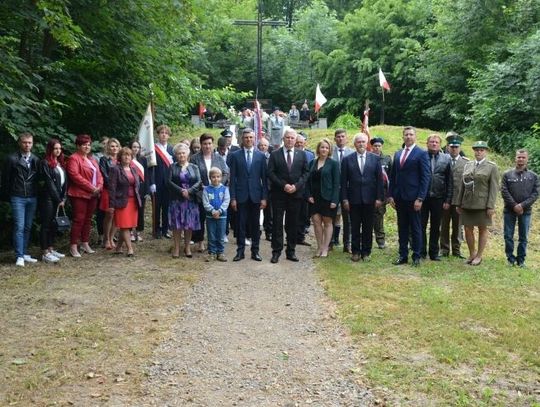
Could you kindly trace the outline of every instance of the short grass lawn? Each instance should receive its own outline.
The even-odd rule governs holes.
[[[318,266],[328,293],[337,303],[339,316],[348,327],[361,352],[363,363],[357,370],[363,381],[373,389],[383,404],[395,405],[504,406],[540,406],[540,238],[540,213],[537,208],[534,213],[526,268],[510,267],[506,264],[502,234],[502,202],[499,200],[484,262],[478,267],[466,266],[461,259],[449,257],[440,262],[424,261],[419,268],[391,265],[397,255],[397,230],[394,210],[388,207],[386,218],[387,248],[383,250],[375,249],[370,263],[354,263],[338,247],[327,259],[319,261]],[[399,145],[399,128],[378,130],[388,139],[386,153],[391,154]],[[508,160],[490,155],[499,165],[501,172],[512,164]],[[425,133],[418,143],[425,147]],[[463,242],[462,253],[468,255],[467,247]],[[469,148],[466,155],[473,156]]]

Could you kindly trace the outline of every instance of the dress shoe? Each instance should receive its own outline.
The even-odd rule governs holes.
[[[222,262],[227,262],[227,260],[224,255],[223,253],[219,253],[218,255],[217,253],[216,260]]]
[[[382,250],[383,250],[387,247],[386,246],[383,242],[382,244],[378,244],[378,248]]]
[[[286,256],[286,259],[294,262],[299,262],[299,260],[295,254],[293,253],[294,254],[290,254]]]
[[[233,262],[237,262],[244,259],[245,258],[244,254],[237,253],[235,257],[233,258]]]
[[[258,261],[262,261],[262,257],[258,254],[260,253],[252,253],[251,258],[253,260]]]
[[[266,232],[265,239],[267,241],[271,241],[272,239],[271,234],[267,233]]]
[[[344,253],[348,253],[351,254],[352,252],[351,247],[348,245],[344,245],[343,250]]]
[[[432,257],[430,255],[430,260],[435,261],[441,261],[441,257],[440,256],[436,256]]]
[[[454,254],[451,256],[459,258],[460,259],[464,259],[466,258],[462,255],[458,253],[459,254]]]
[[[399,265],[406,264],[408,263],[408,259],[403,257],[398,257],[393,263],[393,265]]]
[[[310,243],[305,241],[304,239],[303,241],[297,242],[297,245],[308,246],[310,247],[311,245]]]
[[[360,255],[356,254],[354,254],[351,256],[351,260],[354,262],[358,262],[360,259]]]
[[[279,259],[279,255],[275,254],[273,254],[271,258],[271,263],[278,263]]]
[[[418,259],[413,259],[412,264],[413,267],[419,267],[420,265],[420,260]]]

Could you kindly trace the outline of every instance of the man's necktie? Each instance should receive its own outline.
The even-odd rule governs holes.
[[[452,158],[452,167],[454,167],[456,163],[456,158]]]
[[[247,166],[248,170],[250,169],[252,161],[251,155],[251,151],[249,148],[247,151]]]
[[[409,148],[406,148],[402,154],[400,160],[400,166],[401,168],[404,164],[404,163],[406,160],[409,153]]]
[[[364,165],[364,155],[362,155],[364,154],[360,155],[360,170],[363,175]]]
[[[339,161],[341,162],[343,158],[343,149],[339,149]]]
[[[287,165],[289,172],[291,169],[292,165],[292,161],[291,150],[288,150],[287,153]]]

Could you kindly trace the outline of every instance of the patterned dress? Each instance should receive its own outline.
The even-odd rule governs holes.
[[[187,200],[182,197],[175,196],[171,198],[169,209],[169,227],[173,230],[199,230],[200,228],[199,208],[194,196]],[[189,174],[187,170],[183,169],[180,174],[180,184],[183,189],[187,189],[190,187],[189,182]]]

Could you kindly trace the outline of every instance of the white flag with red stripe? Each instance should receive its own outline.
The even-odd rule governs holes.
[[[321,92],[319,84],[317,84],[316,90],[315,103],[315,107],[314,109],[316,113],[319,112],[319,111],[323,105],[327,102],[327,100]]]
[[[384,73],[382,71],[380,67],[379,70],[379,83],[382,88],[388,91],[390,91],[390,86],[388,82],[385,77]]]
[[[154,143],[154,130],[152,113],[151,104],[149,103],[144,116],[141,122],[138,132],[137,139],[141,147],[141,155],[146,157],[148,167],[156,166],[157,165],[155,148]]]

